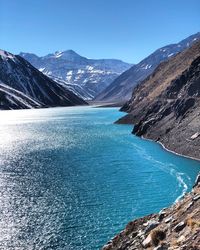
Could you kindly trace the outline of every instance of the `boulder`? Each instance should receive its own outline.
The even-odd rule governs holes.
[[[193,187],[193,188],[199,185],[200,183],[200,173],[199,173],[195,181],[195,183]]]
[[[150,221],[148,224],[148,225],[145,230],[145,233],[147,233],[154,229],[155,228],[159,225],[159,222],[155,221]]]
[[[151,246],[151,235],[149,234],[147,238],[142,242],[143,247],[146,248]]]
[[[174,227],[174,231],[176,232],[180,232],[186,225],[187,224],[183,221],[181,222]]]

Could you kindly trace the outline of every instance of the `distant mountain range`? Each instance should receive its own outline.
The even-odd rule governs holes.
[[[173,56],[191,46],[195,42],[200,39],[200,32],[199,32],[187,38],[176,44],[168,45],[157,50],[139,63],[134,65],[129,69],[123,73],[118,77],[104,90],[94,99],[107,102],[119,102],[126,101],[130,98],[132,94],[133,88],[146,78],[147,76],[151,74],[160,63],[167,60]],[[148,41],[147,44],[148,47]]]
[[[90,100],[93,99],[108,86],[117,77],[122,73],[131,67],[132,65],[124,62],[120,60],[112,59],[101,59],[97,60],[93,59],[89,59],[81,56],[72,50],[66,50],[68,51],[58,52],[41,57],[34,54],[28,53],[20,53],[20,56],[28,61],[35,67],[43,73],[54,80],[65,86],[70,90],[80,97],[86,100]]]
[[[69,106],[86,104],[86,102],[67,89],[67,88],[59,84],[46,76],[35,68],[28,62],[20,56],[16,56],[6,51],[0,50],[0,109],[10,109],[33,108],[51,107],[60,106]]]

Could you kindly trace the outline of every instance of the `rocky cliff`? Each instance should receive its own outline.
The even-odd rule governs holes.
[[[178,153],[197,158],[199,158],[200,152],[200,132],[199,128],[200,100],[200,42],[198,42],[190,48],[167,61],[168,62],[161,63],[153,73],[139,85],[135,88],[131,99],[122,108],[123,111],[129,112],[129,114],[116,122],[121,123],[131,123],[135,124],[133,131],[136,135],[160,142],[165,145],[165,147]]]
[[[131,100],[122,107],[123,111],[129,112],[129,114],[119,120],[118,123],[130,123],[135,124],[133,131],[136,135],[140,136],[160,142],[167,148],[175,152],[200,159],[200,132],[199,128],[200,108],[200,42],[197,42],[190,48],[172,58],[166,62],[161,63],[152,74],[134,89]],[[157,214],[152,214],[142,218],[137,219],[129,223],[126,228],[103,247],[103,250],[138,250],[142,249],[165,250],[200,250],[200,174],[191,192],[187,194],[179,201],[172,206],[164,209]]]
[[[187,194],[179,201],[169,208],[165,208],[157,214],[152,214],[148,216],[129,222],[125,229],[116,236],[103,247],[103,250],[138,250],[142,249],[157,250],[200,250],[200,179],[200,175],[199,175],[194,186],[191,193]]]

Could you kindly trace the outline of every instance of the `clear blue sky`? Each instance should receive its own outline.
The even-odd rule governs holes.
[[[200,31],[200,0],[0,0],[0,48],[11,52],[17,54],[22,51],[35,53],[39,55],[45,55],[54,51],[72,49],[84,56],[91,58],[117,58],[125,61],[134,63],[138,62],[156,49],[167,44],[176,42],[196,32]]]

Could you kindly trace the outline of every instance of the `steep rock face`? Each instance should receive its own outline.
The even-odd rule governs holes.
[[[139,63],[133,66],[122,74],[117,78],[101,93],[96,98],[96,100],[101,100],[105,101],[116,102],[127,101],[131,96],[134,87],[136,86],[154,71],[157,66],[162,62],[167,60],[171,57],[191,46],[195,42],[200,39],[200,32],[193,35],[176,44],[172,44],[161,48],[157,50]]]
[[[38,107],[70,106],[77,105],[86,104],[86,102],[81,99],[61,85],[55,82],[46,76],[36,69],[29,63],[25,59],[2,50],[0,50],[0,69],[1,93],[1,97],[2,109],[7,108]]]
[[[40,103],[27,96],[21,92],[14,89],[2,83],[0,83],[0,110],[17,109],[39,108],[43,107],[42,103]]]
[[[161,210],[159,214],[152,214],[148,216],[143,217],[130,222],[122,232],[121,232],[105,245],[102,250],[140,250],[144,249],[155,250],[200,250],[200,209],[199,211],[200,203],[200,182],[198,178],[191,193],[187,194],[179,201],[172,206],[168,208]]]
[[[81,56],[72,50],[68,50],[61,52],[55,52],[54,54],[50,54],[43,57],[39,57],[33,54],[27,53],[20,53],[20,55],[28,61],[43,73],[49,77],[65,86],[79,96],[87,100],[91,100],[105,88],[118,76],[123,72],[132,66],[132,65],[119,60],[111,59],[100,59],[98,60],[90,59]]]
[[[178,153],[187,155],[193,157],[198,158],[200,154],[200,137],[198,136],[200,133],[199,127],[200,101],[200,42],[196,42],[192,47],[181,53],[167,62],[163,63],[155,70],[153,74],[134,90],[131,100],[121,109],[130,112],[126,117],[119,120],[118,123],[127,123],[131,122],[135,124],[133,132],[137,135],[161,142],[165,147]]]

